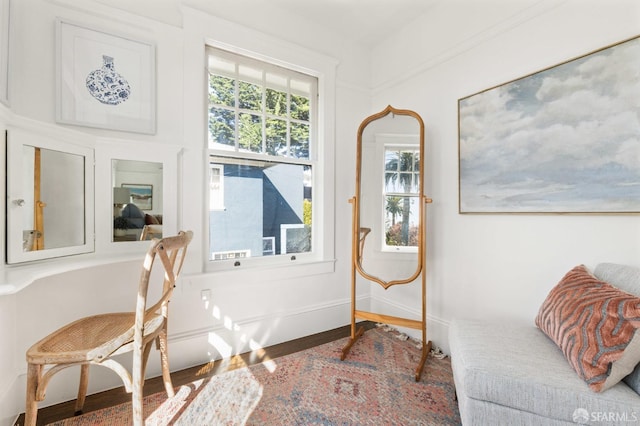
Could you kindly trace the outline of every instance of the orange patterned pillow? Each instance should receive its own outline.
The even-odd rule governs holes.
[[[540,309],[535,321],[537,326],[560,347],[571,366],[593,391],[600,392],[612,387],[633,370],[640,360],[640,298],[622,291],[598,279],[590,273],[583,264],[570,270],[550,292]]]

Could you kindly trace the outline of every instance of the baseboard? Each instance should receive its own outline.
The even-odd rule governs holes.
[[[434,347],[439,347],[445,354],[450,354],[449,343],[448,338],[449,322],[441,318],[431,315],[427,311],[427,339],[431,341]],[[420,310],[385,298],[374,296],[371,296],[371,305],[376,311],[376,312],[413,319],[419,319],[422,314]],[[421,339],[421,334],[420,330],[405,328],[400,328],[400,330],[408,335],[417,339]]]

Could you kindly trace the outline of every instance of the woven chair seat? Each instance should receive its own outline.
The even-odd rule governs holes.
[[[27,362],[34,364],[53,364],[63,362],[69,363],[87,361],[97,361],[106,357],[121,346],[132,341],[134,332],[135,312],[126,312],[124,313],[110,313],[86,317],[71,323],[55,331],[32,346],[27,352]],[[163,320],[159,315],[155,315],[152,320],[145,324],[146,334],[155,331]]]

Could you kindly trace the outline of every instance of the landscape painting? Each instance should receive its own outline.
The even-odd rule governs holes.
[[[640,36],[459,100],[459,213],[640,213]]]
[[[129,189],[130,193],[130,198],[132,203],[142,210],[153,210],[153,186],[145,184],[122,184],[121,187]]]

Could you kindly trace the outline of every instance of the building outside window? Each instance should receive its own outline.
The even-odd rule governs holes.
[[[312,234],[313,203],[312,192],[317,161],[317,78],[265,62],[208,46],[208,122],[209,190],[209,260],[214,261],[247,258],[311,253],[314,249]]]

